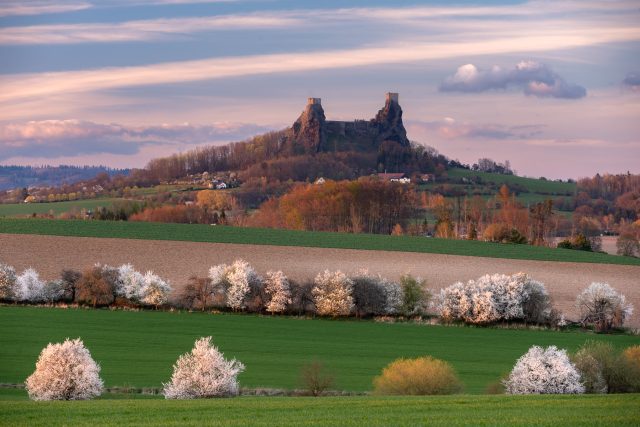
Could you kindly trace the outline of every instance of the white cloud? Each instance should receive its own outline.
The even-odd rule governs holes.
[[[533,61],[520,61],[514,68],[508,69],[495,65],[488,69],[480,69],[471,63],[459,67],[455,74],[447,78],[440,86],[440,90],[444,92],[467,92],[476,93],[491,90],[502,90],[512,87],[522,88],[525,94],[540,97],[548,97],[572,99],[577,99],[586,96],[586,89],[581,86],[567,82],[550,68],[544,64]]]
[[[77,11],[85,9],[92,8],[91,4],[87,2],[69,1],[31,0],[20,0],[16,1],[10,0],[3,0],[0,4],[0,16],[36,15]]]
[[[52,25],[24,26],[7,27],[0,30],[0,44],[11,45],[34,44],[51,44],[100,43],[155,40],[172,36],[184,37],[189,34],[207,31],[289,27],[302,24],[301,20],[275,15],[253,15],[226,15],[220,16],[130,21],[119,23],[64,24]]]
[[[456,120],[450,116],[439,120],[427,121],[408,121],[407,126],[409,130],[418,132],[422,130],[426,131],[429,136],[435,134],[439,137],[446,140],[453,140],[461,138],[492,140],[518,140],[534,138],[540,135],[544,127],[540,125],[520,125],[508,126],[492,123],[474,123]]]

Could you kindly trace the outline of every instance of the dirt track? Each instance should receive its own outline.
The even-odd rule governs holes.
[[[45,279],[56,278],[62,268],[82,269],[97,262],[115,265],[131,263],[139,270],[152,270],[167,278],[176,286],[181,286],[193,273],[204,277],[212,265],[231,262],[237,258],[247,259],[261,274],[270,269],[282,269],[291,279],[302,280],[311,278],[324,269],[341,270],[349,273],[365,268],[394,280],[407,273],[425,278],[430,288],[436,290],[460,280],[464,281],[489,273],[513,273],[522,271],[545,283],[557,307],[570,318],[575,316],[573,303],[578,292],[593,281],[607,282],[627,296],[636,309],[629,324],[640,328],[640,267],[596,264],[517,260],[415,253],[230,244],[65,237],[49,236],[0,234],[0,261],[13,265],[19,270],[29,267],[36,268]]]

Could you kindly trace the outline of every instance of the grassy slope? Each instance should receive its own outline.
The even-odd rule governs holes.
[[[432,425],[446,426],[457,425],[485,425],[592,426],[611,425],[619,426],[640,424],[640,395],[592,395],[588,396],[485,396],[381,397],[299,398],[244,398],[190,401],[134,400],[101,400],[85,402],[44,402],[0,401],[0,411],[3,415],[1,423],[8,425],[47,425],[55,424],[78,425],[82,424],[101,425],[148,425],[295,426],[310,425],[333,426],[403,426]]]
[[[579,251],[521,245],[511,245],[472,241],[426,238],[420,237],[297,231],[287,230],[216,226],[190,224],[175,224],[132,222],[45,220],[37,219],[0,219],[0,233],[33,234],[90,237],[207,242],[336,248],[349,249],[380,250],[432,253],[517,259],[617,264],[630,265],[640,265],[640,259]]]
[[[549,181],[532,178],[521,177],[512,175],[505,175],[467,170],[463,169],[454,169],[447,171],[449,177],[471,177],[475,176],[480,177],[487,183],[491,182],[498,185],[511,183],[520,185],[526,188],[532,193],[536,193],[552,195],[573,195],[577,187],[575,183]]]
[[[123,200],[116,198],[107,198],[105,199],[96,199],[56,202],[49,203],[11,204],[0,204],[0,217],[5,216],[21,216],[30,215],[34,213],[39,214],[45,214],[52,211],[56,214],[67,212],[74,210],[87,209],[94,209],[97,207],[107,207],[113,204],[114,201]]]
[[[57,309],[2,306],[0,312],[0,383],[20,383],[31,373],[40,350],[49,342],[58,342],[67,337],[81,337],[102,368],[102,374],[107,386],[159,386],[170,377],[172,365],[179,355],[191,349],[196,338],[210,335],[227,357],[234,357],[246,364],[246,370],[240,377],[241,384],[246,387],[297,388],[300,365],[314,358],[321,360],[336,374],[335,388],[353,391],[371,390],[372,380],[385,365],[397,358],[430,355],[451,362],[459,374],[469,393],[482,393],[486,386],[510,370],[516,360],[532,345],[553,345],[574,350],[588,339],[606,340],[621,348],[640,343],[640,337],[627,335],[607,336],[573,332],[562,332],[431,326],[411,324],[385,324],[368,321],[339,321],[244,315],[165,312],[134,312],[84,309]]]

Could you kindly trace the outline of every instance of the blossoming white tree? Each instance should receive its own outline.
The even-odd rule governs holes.
[[[576,301],[576,305],[580,311],[581,321],[583,325],[593,324],[598,331],[605,331],[615,327],[621,327],[626,319],[633,313],[633,306],[626,302],[626,297],[607,284],[594,282],[579,294]]]
[[[163,384],[165,399],[187,399],[234,396],[238,394],[239,388],[237,377],[245,368],[243,364],[233,359],[229,361],[224,359],[224,355],[211,343],[211,337],[197,339],[191,352],[181,355],[173,367],[174,371],[169,383]]]
[[[532,346],[526,354],[519,358],[509,376],[503,383],[508,394],[575,394],[584,393],[585,388],[581,382],[581,378],[579,372],[569,359],[565,350],[551,346],[546,349],[538,346]]]
[[[16,287],[17,292],[16,299],[20,301],[37,302],[43,301],[44,297],[44,288],[45,282],[41,280],[36,270],[30,268],[23,271],[16,279]]]
[[[15,269],[11,266],[6,264],[0,263],[0,300],[4,300],[9,301],[15,299],[17,290],[16,287],[16,273]]]
[[[172,288],[170,284],[151,271],[148,271],[143,277],[143,281],[140,293],[140,301],[145,304],[157,306],[166,303],[171,292]]]
[[[48,344],[42,351],[36,364],[36,368],[33,374],[26,379],[26,388],[31,400],[80,400],[89,399],[101,395],[103,388],[103,383],[99,375],[100,367],[92,358],[80,338],[73,340],[66,339],[63,343]]]
[[[314,281],[315,287],[311,290],[318,315],[345,316],[350,314],[354,307],[354,303],[352,295],[352,289],[353,283],[345,274],[340,271],[332,272],[325,270],[324,272],[317,275]]]
[[[265,293],[271,298],[265,307],[266,311],[272,313],[279,313],[284,312],[288,304],[291,304],[291,290],[289,281],[282,271],[270,271],[266,273],[265,284]]]
[[[230,265],[223,264],[212,267],[209,272],[209,276],[212,281],[213,288],[226,290],[226,305],[234,310],[240,310],[246,307],[247,297],[253,288],[260,288],[262,285],[262,279],[252,267],[245,260],[237,259]]]
[[[144,276],[139,272],[135,270],[131,264],[122,264],[118,269],[118,280],[116,281],[115,292],[116,296],[122,297],[135,302],[140,301],[142,297],[142,289],[144,285]]]
[[[548,294],[543,284],[532,279],[527,274],[520,273],[512,275],[495,274],[483,276],[476,280],[471,280],[466,283],[458,282],[440,291],[438,310],[443,318],[447,320],[459,319],[469,323],[484,324],[502,320],[509,320],[516,319],[529,321],[542,322],[549,318],[551,310]]]

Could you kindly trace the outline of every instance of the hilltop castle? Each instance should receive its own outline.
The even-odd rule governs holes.
[[[283,151],[292,154],[311,154],[321,152],[355,151],[364,152],[378,151],[383,145],[398,145],[406,149],[410,145],[402,120],[402,110],[400,106],[398,93],[387,93],[384,106],[371,120],[334,121],[326,120],[320,98],[308,98],[305,109],[286,134],[282,147]]]

